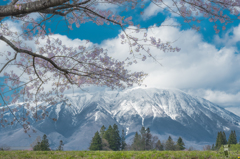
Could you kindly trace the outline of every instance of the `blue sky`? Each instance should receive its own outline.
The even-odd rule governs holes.
[[[144,71],[150,74],[144,82],[148,87],[169,88],[175,88],[180,89],[191,94],[205,98],[224,107],[232,107],[239,108],[240,113],[240,69],[239,71],[240,63],[239,51],[240,47],[240,31],[239,20],[226,26],[226,30],[216,34],[213,28],[213,24],[206,19],[201,23],[197,25],[201,27],[199,32],[193,31],[186,22],[185,24],[182,18],[171,14],[165,10],[158,9],[151,4],[150,1],[145,1],[145,9],[138,8],[125,13],[124,8],[113,6],[107,6],[103,5],[99,8],[106,9],[110,9],[124,17],[132,16],[134,24],[139,24],[143,28],[148,28],[152,25],[157,24],[154,29],[147,29],[148,34],[156,36],[165,41],[176,41],[171,45],[180,47],[181,51],[177,53],[165,53],[152,48],[152,52],[163,66],[161,66],[149,59],[145,62],[140,62],[136,65],[131,66],[130,69],[134,71]],[[73,27],[73,30],[68,30],[63,21],[58,26],[53,36],[61,38],[68,45],[72,45],[86,39],[91,41],[93,44],[97,44],[101,47],[108,49],[108,53],[113,57],[123,60],[129,55],[127,47],[120,44],[119,34],[121,33],[120,27],[115,25],[109,25],[99,26],[90,22],[85,24],[81,24],[79,28]],[[10,26],[20,29],[20,24],[16,22]],[[51,22],[51,29],[55,30],[57,22]],[[181,25],[178,27],[163,26],[163,25]],[[139,15],[141,11],[145,11],[143,15]],[[0,5],[3,5],[4,1],[0,1]],[[2,73],[0,76],[3,77]]]

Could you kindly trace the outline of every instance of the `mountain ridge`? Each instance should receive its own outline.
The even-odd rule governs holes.
[[[117,124],[120,130],[124,129],[126,133],[126,138],[129,143],[131,139],[136,131],[139,131],[142,126],[149,127],[152,133],[161,139],[168,134],[175,136],[182,136],[184,140],[191,141],[198,143],[203,142],[214,143],[218,131],[226,131],[226,134],[233,129],[240,134],[240,117],[211,102],[199,97],[192,96],[182,91],[175,89],[163,89],[149,88],[145,89],[137,88],[119,91],[104,91],[93,93],[84,93],[71,95],[67,95],[69,100],[70,106],[63,102],[48,107],[47,110],[50,118],[55,118],[59,119],[55,122],[48,118],[44,119],[43,121],[37,122],[32,121],[32,126],[40,132],[40,134],[46,133],[49,137],[52,147],[56,147],[59,143],[55,141],[62,139],[65,143],[65,149],[70,150],[87,149],[94,133],[99,130],[102,125],[108,126],[109,125]],[[3,137],[7,136],[1,128],[0,131],[0,143],[4,143]],[[13,131],[9,128],[9,132]]]

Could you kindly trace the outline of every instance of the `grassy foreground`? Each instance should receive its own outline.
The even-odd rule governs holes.
[[[214,151],[0,151],[0,159],[73,159],[77,158],[90,159],[223,159],[225,158],[223,154],[220,154]],[[240,154],[232,153],[234,154],[230,154],[229,158],[233,159],[237,159]]]

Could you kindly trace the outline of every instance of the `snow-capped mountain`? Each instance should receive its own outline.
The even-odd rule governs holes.
[[[49,138],[51,147],[55,148],[59,144],[59,140],[63,140],[65,150],[80,150],[87,149],[95,132],[99,130],[102,125],[106,127],[115,123],[119,126],[119,130],[125,129],[127,141],[130,141],[136,131],[139,131],[142,126],[149,127],[152,133],[157,136],[162,140],[166,140],[168,135],[172,135],[173,139],[181,136],[187,143],[191,142],[200,143],[214,143],[218,131],[225,131],[228,135],[230,130],[234,130],[240,135],[240,117],[202,98],[194,97],[179,90],[169,89],[157,89],[153,88],[143,89],[138,88],[136,89],[129,89],[121,92],[113,91],[104,91],[93,93],[87,93],[68,95],[69,102],[72,106],[68,106],[65,102],[61,102],[55,105],[48,106],[47,110],[51,118],[59,119],[55,122],[49,118],[36,122],[30,119],[33,127],[37,130],[37,134],[32,134],[31,138],[24,134],[23,130],[19,127],[3,128],[0,129],[0,144],[6,144],[10,146],[29,146],[35,139],[37,135],[41,136],[45,133]],[[5,113],[6,119],[11,117],[10,113]]]

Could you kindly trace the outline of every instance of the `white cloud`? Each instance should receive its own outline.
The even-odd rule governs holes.
[[[163,0],[163,1],[159,3],[155,3],[151,2],[145,9],[142,16],[143,20],[146,20],[152,17],[157,15],[159,12],[164,13],[164,9],[165,11],[167,8],[167,10],[171,9],[171,12],[168,12],[172,15],[170,16],[176,17],[180,16],[177,11],[177,8],[173,6],[173,1],[171,0]]]
[[[235,107],[239,105],[240,101],[240,91],[236,93],[232,93],[223,91],[207,89],[199,89],[197,90],[189,90],[187,91],[188,93],[196,96],[200,96],[216,104],[218,104],[225,107]]]
[[[169,14],[172,16],[170,17],[180,17],[179,9],[181,6],[179,3],[177,7],[172,4],[174,4],[172,0],[163,0],[158,3],[155,3],[151,2],[148,7],[146,7],[144,11],[142,16],[143,20],[146,20],[152,17],[157,15],[158,13]],[[192,10],[191,9],[192,15],[192,16],[197,17],[199,17],[203,15],[203,14],[198,11],[198,15],[196,15],[197,9],[196,11]],[[190,9],[191,8],[189,4],[186,3],[184,6],[188,8],[186,9]]]
[[[206,91],[205,94],[197,94],[211,101],[219,104],[223,106],[231,105],[235,105],[240,102],[240,100],[236,100],[239,95],[240,89],[239,90],[240,78],[240,57],[235,54],[237,48],[230,46],[224,46],[220,49],[217,49],[215,45],[207,43],[203,39],[202,35],[192,30],[181,30],[176,27],[157,27],[147,30],[149,37],[151,36],[160,37],[162,41],[173,41],[178,40],[172,45],[180,47],[183,49],[179,52],[172,52],[164,53],[156,49],[151,49],[151,53],[157,56],[157,58],[163,66],[161,66],[150,59],[144,62],[139,61],[138,64],[130,67],[132,71],[144,71],[150,75],[145,79],[144,84],[146,84],[150,87],[169,88],[176,88],[184,90],[197,90],[202,89]],[[119,38],[115,38],[104,41],[101,45],[109,50],[108,52],[115,58],[123,60],[128,56],[129,50],[127,46],[121,44]],[[234,32],[234,37],[238,36],[238,32]],[[222,99],[217,99],[218,95],[222,95]],[[174,20],[170,19],[169,22],[176,23]],[[212,89],[212,93],[208,92]]]
[[[237,106],[240,102],[240,91],[239,87],[240,83],[240,72],[239,68],[240,64],[240,57],[234,53],[238,51],[236,47],[232,47],[233,42],[240,42],[238,29],[240,28],[240,26],[233,28],[233,35],[222,39],[218,37],[218,41],[232,41],[232,42],[218,50],[214,44],[210,44],[204,41],[202,35],[192,30],[181,30],[176,27],[153,27],[150,29],[146,30],[148,33],[148,37],[152,36],[159,37],[163,42],[170,41],[170,42],[177,41],[171,45],[181,47],[181,52],[167,52],[165,53],[155,48],[151,48],[151,52],[163,66],[161,66],[150,58],[143,62],[139,59],[139,63],[128,68],[134,71],[143,71],[149,74],[149,75],[143,83],[148,85],[148,87],[169,88],[176,88],[184,90],[188,92],[205,98],[213,102],[223,106]],[[107,48],[110,55],[115,58],[121,60],[125,60],[128,55],[129,57],[129,49],[128,45],[122,45],[119,37],[106,40],[101,43],[99,47]],[[85,41],[78,39],[70,39],[66,36],[55,34],[52,37],[61,39],[64,44],[68,46],[76,47],[81,44],[85,43]],[[161,25],[166,25],[170,24],[177,25],[178,23],[173,19],[168,19]],[[142,38],[144,34],[135,34],[136,37]],[[1,48],[5,45],[0,44]],[[51,87],[45,86],[46,89]],[[40,44],[44,44],[43,40]]]
[[[240,116],[240,105],[239,107],[240,101],[240,92],[233,93],[222,91],[215,90],[215,91],[208,89],[200,89],[196,90],[187,90],[188,93],[193,95],[202,97],[212,102],[221,106],[225,107],[226,110],[228,110],[233,113],[239,116]]]
[[[163,12],[164,8],[159,7],[153,3],[149,3],[151,4],[147,7],[146,8],[144,11],[142,16],[143,20],[146,20],[150,18],[151,17],[156,16],[159,12]]]
[[[105,3],[101,2],[103,3],[99,3],[97,6],[98,9],[103,10],[112,10],[110,11],[114,12],[118,9],[116,8],[119,8],[119,6],[114,4],[109,3]]]
[[[228,47],[233,46],[235,46],[238,41],[239,43],[240,39],[240,25],[238,25],[238,26],[228,30],[223,36],[223,38],[220,38],[219,35],[215,35],[214,39],[216,44],[218,44],[223,45]]]

